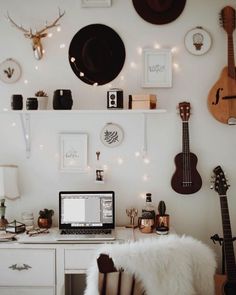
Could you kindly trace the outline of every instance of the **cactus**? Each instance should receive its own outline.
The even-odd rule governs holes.
[[[40,90],[36,92],[35,95],[35,96],[40,97],[48,97],[47,93],[42,90]]]
[[[164,201],[160,201],[158,207],[158,209],[159,215],[164,216],[166,211],[166,206]]]

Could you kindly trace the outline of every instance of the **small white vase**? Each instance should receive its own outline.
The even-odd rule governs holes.
[[[48,106],[48,97],[37,97],[38,103],[38,109],[41,110],[46,110]]]

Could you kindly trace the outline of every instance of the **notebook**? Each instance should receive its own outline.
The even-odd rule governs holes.
[[[115,193],[112,191],[61,191],[59,194],[59,223],[60,235],[57,240],[60,241],[75,241],[79,240],[81,241],[94,240],[92,241],[101,240],[114,240],[115,238],[113,231],[115,224]]]

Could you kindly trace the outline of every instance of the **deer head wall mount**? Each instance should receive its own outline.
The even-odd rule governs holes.
[[[36,30],[34,34],[32,28],[28,29],[30,30],[24,28],[22,25],[18,25],[10,16],[8,12],[7,14],[7,18],[10,23],[15,27],[24,33],[24,36],[32,41],[32,48],[34,52],[34,55],[37,60],[40,60],[43,56],[43,47],[41,41],[41,39],[47,36],[48,35],[47,30],[51,29],[51,28],[59,26],[59,25],[58,21],[64,16],[65,12],[65,10],[62,14],[59,8],[59,15],[51,24],[47,24],[47,20],[46,23],[46,25],[40,30]]]

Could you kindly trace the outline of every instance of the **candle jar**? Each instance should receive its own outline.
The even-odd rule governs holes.
[[[20,94],[13,94],[11,98],[11,106],[12,110],[22,110],[23,108],[23,96]]]
[[[37,110],[38,108],[38,101],[36,97],[29,97],[28,99],[27,97],[26,105],[26,109],[29,110]]]

